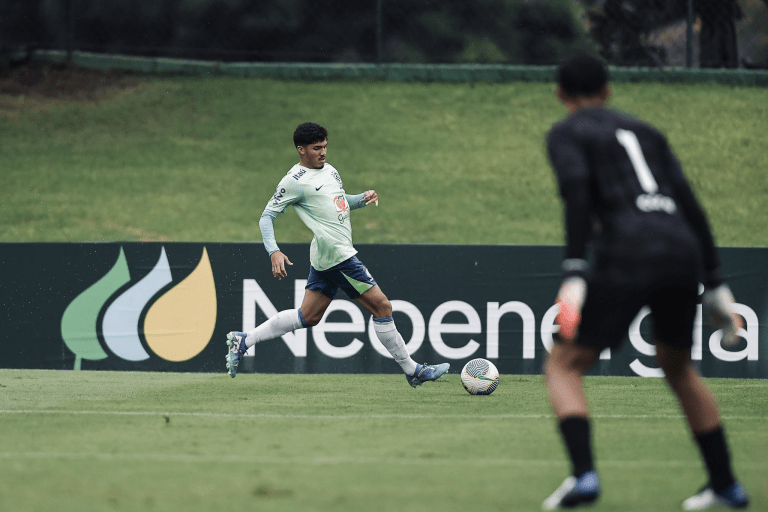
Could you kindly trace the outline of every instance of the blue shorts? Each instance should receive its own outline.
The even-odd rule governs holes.
[[[333,299],[340,287],[351,299],[358,297],[377,284],[367,269],[357,257],[355,256],[324,271],[319,271],[311,266],[307,283],[305,289],[320,292]]]

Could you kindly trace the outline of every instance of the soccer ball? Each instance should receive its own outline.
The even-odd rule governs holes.
[[[461,378],[462,384],[466,391],[472,395],[489,395],[497,388],[499,381],[499,373],[494,364],[485,359],[478,358],[470,361],[465,365],[461,372]]]

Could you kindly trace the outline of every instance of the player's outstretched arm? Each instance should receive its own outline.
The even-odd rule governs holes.
[[[375,190],[369,190],[364,193],[363,201],[364,201],[366,206],[374,202],[377,207],[378,205],[378,196]]]
[[[355,210],[366,206],[373,203],[378,207],[378,197],[377,193],[373,190],[369,190],[365,192],[355,195],[346,194],[346,198],[351,210]]]
[[[278,278],[279,280],[287,276],[286,265],[293,265],[291,261],[282,252],[278,250],[270,255],[272,266],[272,270],[273,276]]]

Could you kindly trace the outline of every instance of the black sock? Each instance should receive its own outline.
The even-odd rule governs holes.
[[[562,419],[559,424],[560,430],[573,466],[573,475],[579,477],[584,473],[594,469],[591,447],[590,430],[589,418],[578,416],[573,416]]]
[[[709,483],[715,492],[721,492],[733,484],[735,480],[731,470],[731,463],[723,428],[721,426],[712,432],[701,434],[695,434],[695,438],[703,458],[709,474]]]

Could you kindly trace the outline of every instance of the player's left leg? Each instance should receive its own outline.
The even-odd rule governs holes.
[[[379,340],[401,367],[404,372],[409,383],[412,387],[416,387],[425,382],[436,380],[448,371],[450,366],[447,362],[439,365],[417,364],[409,355],[403,339],[395,326],[391,304],[378,285],[375,285],[354,299],[373,315],[374,329]]]
[[[708,482],[698,493],[683,503],[683,510],[702,510],[712,508],[745,508],[750,502],[746,491],[733,475],[730,456],[716,399],[691,362],[691,349],[693,341],[693,328],[698,300],[698,280],[691,279],[687,282],[664,287],[663,293],[655,294],[650,304],[654,322],[654,336],[656,340],[657,361],[664,372],[666,381],[677,397],[699,449],[708,474]]]
[[[664,372],[667,381],[679,400],[699,449],[708,474],[708,483],[696,494],[683,503],[683,510],[703,510],[713,508],[746,508],[749,503],[749,497],[742,484],[734,479],[728,447],[715,398],[690,362],[690,350],[676,350],[657,342],[657,359]]]

